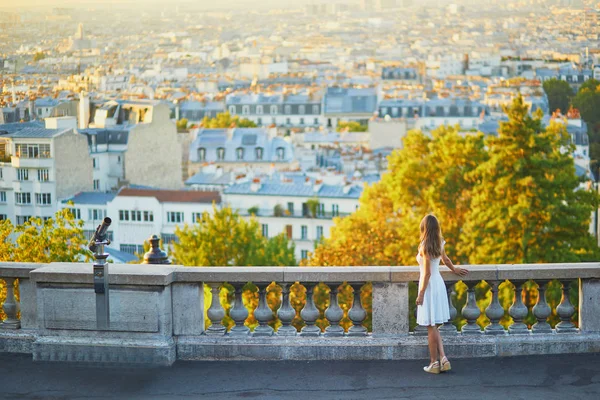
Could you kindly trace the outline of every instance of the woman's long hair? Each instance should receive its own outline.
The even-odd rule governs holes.
[[[442,251],[442,243],[443,239],[440,225],[437,219],[434,215],[430,214],[423,218],[420,224],[420,230],[421,234],[420,238],[421,244],[424,254],[432,258],[436,258],[441,257]]]

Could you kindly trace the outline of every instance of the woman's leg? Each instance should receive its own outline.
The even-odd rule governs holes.
[[[438,337],[439,333],[436,334],[437,330],[438,329],[434,326],[428,326],[428,343],[430,354],[430,362],[433,363],[437,361],[438,361]]]
[[[445,353],[442,339],[441,334],[439,330],[439,327],[435,327],[435,333],[437,337],[437,348],[440,360],[441,360],[445,357],[446,357]]]

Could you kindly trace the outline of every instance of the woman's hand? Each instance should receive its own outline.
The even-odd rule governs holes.
[[[418,305],[422,305],[423,303],[424,295],[423,293],[419,293],[416,300],[416,304]]]
[[[465,276],[470,272],[467,269],[459,267],[455,267],[454,273],[460,276]]]

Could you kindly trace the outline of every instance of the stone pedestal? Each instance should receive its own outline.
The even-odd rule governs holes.
[[[408,301],[409,297],[408,290],[408,283],[373,283],[372,324],[372,332],[373,336],[386,335],[404,335],[409,333],[409,308]]]
[[[593,279],[583,280],[579,279],[579,327],[582,332],[600,332],[600,279]]]

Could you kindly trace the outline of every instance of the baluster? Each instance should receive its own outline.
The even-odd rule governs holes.
[[[462,310],[463,317],[467,320],[467,324],[462,327],[462,334],[481,334],[481,330],[479,326],[476,321],[480,317],[481,312],[476,302],[475,286],[480,282],[474,281],[464,282],[467,286],[468,289],[467,294],[467,301],[465,305]]]
[[[532,332],[536,334],[543,333],[552,333],[552,329],[550,325],[547,321],[547,319],[551,314],[551,309],[546,300],[545,295],[547,284],[550,282],[546,280],[542,280],[538,282],[538,300],[532,311],[538,322],[535,323],[532,327]]]
[[[232,336],[248,336],[249,332],[250,332],[249,327],[245,326],[245,322],[249,314],[246,308],[243,303],[243,287],[246,285],[243,283],[234,283],[235,293],[234,305],[230,312],[230,317],[235,321],[235,326],[230,330],[229,334]]]
[[[212,296],[211,305],[207,312],[208,317],[211,321],[211,325],[205,332],[206,335],[223,335],[226,333],[226,329],[222,322],[222,321],[225,316],[225,311],[220,302],[219,296],[221,288],[221,283],[207,283],[210,285],[211,289]]]
[[[326,328],[324,336],[329,337],[339,337],[344,335],[344,329],[339,324],[343,316],[343,311],[339,305],[338,300],[338,295],[339,287],[342,283],[332,283],[329,285],[330,289],[330,302],[329,306],[325,311],[325,316],[328,321],[331,324]]]
[[[3,309],[7,317],[0,325],[1,328],[6,329],[20,329],[22,323],[17,319],[17,315],[20,309],[19,304],[14,295],[14,290],[15,278],[4,278],[6,286],[6,298],[3,307]]]
[[[268,305],[266,296],[267,296],[266,290],[270,283],[255,283],[259,289],[259,303],[254,313],[254,315],[259,322],[259,326],[257,326],[251,336],[271,336],[275,333],[272,327],[267,324],[273,317],[272,311]]]
[[[291,306],[290,301],[290,284],[286,283],[280,284],[282,291],[282,300],[281,305],[277,313],[282,325],[278,330],[276,334],[282,336],[294,336],[298,333],[295,327],[291,325],[296,313],[295,309]]]
[[[485,314],[490,320],[490,324],[485,327],[485,334],[498,335],[505,334],[505,330],[503,326],[499,322],[504,315],[504,310],[499,302],[498,296],[498,292],[499,286],[502,283],[498,281],[487,282],[490,284],[492,293],[492,299],[489,305],[486,309]]]
[[[302,310],[301,309],[300,315],[306,324],[301,330],[300,336],[320,336],[320,328],[315,325],[316,321],[319,316],[319,311],[315,305],[313,296],[316,283],[308,283],[304,285],[306,288],[306,303]]]
[[[354,292],[353,299],[353,303],[351,308],[348,313],[348,316],[351,320],[353,322],[353,326],[350,327],[347,336],[366,336],[368,332],[366,328],[362,324],[367,315],[367,314],[362,305],[361,300],[361,289],[363,284],[359,283],[355,283],[350,285],[352,286]]]
[[[576,332],[577,330],[576,326],[571,322],[571,318],[575,312],[575,308],[570,301],[570,282],[567,280],[563,280],[559,282],[561,282],[562,286],[563,294],[561,302],[557,308],[557,313],[561,320],[556,326],[556,332],[561,333]]]
[[[452,322],[453,322],[457,315],[457,310],[454,306],[452,300],[452,295],[455,283],[445,282],[446,286],[449,307],[450,315],[450,320],[444,323],[438,330],[443,334],[459,334],[457,329]],[[427,332],[425,327],[423,327],[426,333]]]
[[[508,327],[509,334],[528,334],[529,332],[527,325],[522,322],[527,317],[528,311],[522,300],[522,292],[525,281],[514,281],[513,283],[515,287],[515,297],[513,303],[509,309],[509,314],[513,319],[513,324]]]

